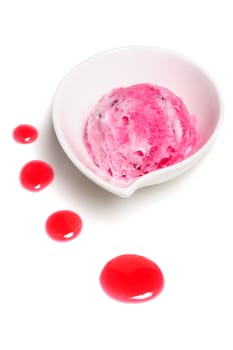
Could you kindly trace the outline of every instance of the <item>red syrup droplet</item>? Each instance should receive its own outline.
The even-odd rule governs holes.
[[[36,128],[30,125],[24,124],[17,126],[13,131],[13,137],[16,142],[24,144],[28,144],[33,142],[37,139],[38,135],[38,132]]]
[[[158,295],[162,291],[164,284],[164,277],[159,267],[152,261],[142,256],[128,254],[116,257],[107,263],[103,269],[100,276],[100,283],[103,289],[109,296],[118,301],[132,303],[144,302],[152,299]]]
[[[37,192],[45,188],[46,187],[53,181],[54,177],[54,172],[51,166],[47,163],[43,161],[38,160],[35,160],[28,162],[22,169],[20,173],[20,181],[23,187],[28,190],[33,192]]]
[[[82,228],[82,221],[78,214],[74,212],[67,210],[62,210],[54,213],[49,216],[46,222],[45,227],[46,231],[50,238],[51,238],[56,241],[63,242],[72,240],[77,237],[80,233]]]

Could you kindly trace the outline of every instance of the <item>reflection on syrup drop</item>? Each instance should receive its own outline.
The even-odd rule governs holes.
[[[56,241],[63,242],[72,240],[77,237],[80,233],[82,228],[82,221],[79,215],[72,211],[68,210],[62,210],[56,212],[49,216],[46,222],[45,227],[46,231],[50,238],[51,238]]]
[[[38,135],[38,132],[36,128],[30,125],[24,124],[17,126],[13,131],[13,137],[16,142],[24,144],[28,144],[33,142],[37,139]]]
[[[132,303],[144,302],[152,299],[158,295],[162,291],[164,284],[164,277],[159,267],[152,261],[142,256],[129,254],[116,257],[107,263],[103,269],[100,276],[100,283],[103,289],[109,296],[118,301]]]
[[[35,160],[27,163],[22,169],[20,173],[20,181],[22,186],[26,189],[33,192],[37,192],[45,188],[46,187],[53,181],[54,177],[54,172],[51,166],[47,163],[43,161],[39,160]]]

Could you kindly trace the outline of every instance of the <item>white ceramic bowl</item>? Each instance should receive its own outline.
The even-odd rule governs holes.
[[[213,143],[222,120],[222,102],[216,86],[212,79],[197,65],[187,58],[166,49],[140,46],[116,49],[98,54],[86,60],[74,68],[62,81],[56,91],[53,103],[52,114],[55,131],[58,139],[64,151],[79,170],[91,180],[106,190],[122,197],[128,197],[141,187],[157,184],[170,180],[181,174],[193,166],[206,152]],[[89,155],[84,144],[83,135],[86,119],[92,107],[96,104],[103,94],[110,92],[113,88],[146,82],[168,88],[183,100],[190,113],[197,117],[199,143],[194,154],[177,164],[147,174],[137,179],[132,183],[123,187],[116,184],[110,176],[100,174],[100,170],[96,167]]]

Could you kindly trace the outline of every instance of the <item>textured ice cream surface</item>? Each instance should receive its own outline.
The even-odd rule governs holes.
[[[171,165],[181,161],[193,153],[197,139],[196,121],[195,117],[190,115],[182,100],[172,92],[163,87],[151,85],[146,83],[124,87],[119,87],[104,95],[94,107],[88,116],[85,128],[84,139],[87,149],[93,161],[103,172],[108,174],[115,179],[130,182],[136,178],[148,173]]]

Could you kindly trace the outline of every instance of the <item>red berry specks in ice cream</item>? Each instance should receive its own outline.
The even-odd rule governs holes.
[[[190,115],[182,100],[169,90],[165,88],[145,83],[124,87],[116,88],[108,94],[104,95],[92,110],[88,117],[85,129],[85,133],[84,137],[86,146],[93,161],[100,169],[111,176],[115,179],[130,182],[136,178],[155,170],[163,168],[181,161],[193,153],[196,144],[197,138],[196,122],[195,117]]]

